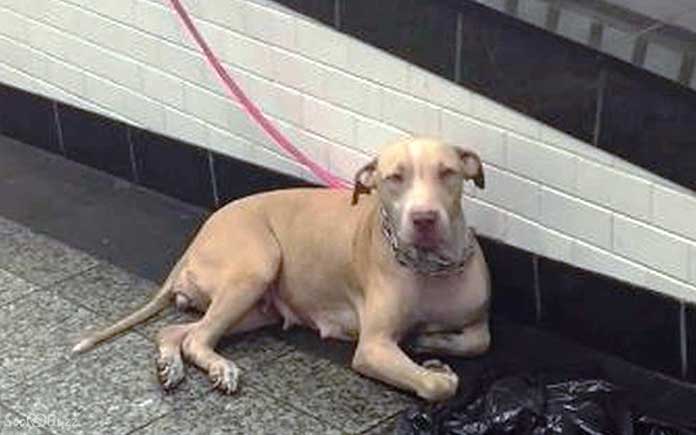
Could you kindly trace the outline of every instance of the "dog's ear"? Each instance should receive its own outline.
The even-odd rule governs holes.
[[[457,147],[455,148],[462,162],[465,180],[472,179],[477,187],[483,189],[485,186],[485,179],[482,165],[480,157],[475,152]]]
[[[369,193],[376,185],[375,174],[377,167],[377,159],[375,158],[357,171],[354,178],[354,184],[352,200],[352,205],[357,204],[359,196],[365,193]]]

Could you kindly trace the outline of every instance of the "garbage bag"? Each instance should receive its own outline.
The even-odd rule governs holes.
[[[396,435],[586,435],[696,435],[691,430],[663,421],[645,416],[637,418],[631,413],[627,392],[600,378],[579,378],[543,375],[519,375],[499,378],[491,382],[485,382],[470,394],[443,405],[425,405],[407,410],[400,418],[396,430]]]

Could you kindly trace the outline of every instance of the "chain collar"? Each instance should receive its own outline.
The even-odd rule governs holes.
[[[418,274],[428,276],[440,276],[451,275],[459,273],[465,268],[467,262],[474,253],[474,243],[472,231],[468,228],[466,229],[465,242],[461,256],[457,259],[452,259],[433,251],[418,248],[414,246],[405,245],[399,241],[390,218],[384,209],[380,207],[380,213],[382,225],[382,231],[394,254],[395,258],[399,264],[413,271]]]

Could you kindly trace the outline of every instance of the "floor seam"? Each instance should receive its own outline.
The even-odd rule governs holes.
[[[24,277],[2,268],[3,271],[11,274],[19,278],[35,287],[32,291],[0,304],[0,310],[11,304],[21,301],[39,292],[43,292],[52,291],[51,286],[56,286],[79,276],[84,273],[86,273],[99,266],[98,264],[78,272],[74,273],[51,283],[40,285]],[[54,292],[62,299],[72,304],[85,308],[83,305],[76,303],[64,297],[57,291]]]

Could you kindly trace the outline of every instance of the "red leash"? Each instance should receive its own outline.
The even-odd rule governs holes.
[[[246,95],[238,85],[230,76],[225,69],[198,30],[180,1],[181,0],[169,0],[172,6],[186,29],[202,51],[208,63],[215,72],[230,96],[240,103],[246,112],[277,145],[291,155],[300,163],[307,167],[311,172],[330,187],[337,188],[350,187],[347,183],[313,161],[292,144],[263,114],[260,110]]]

